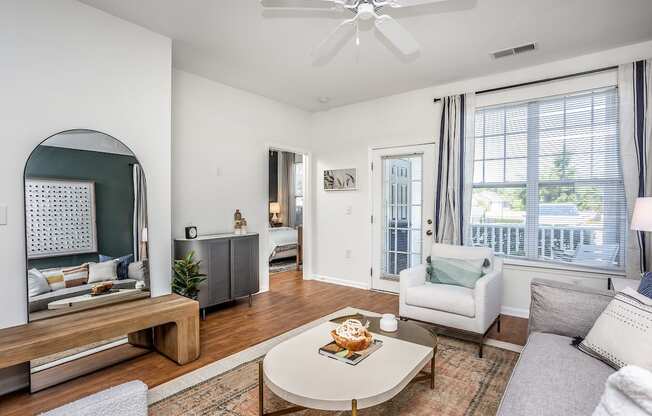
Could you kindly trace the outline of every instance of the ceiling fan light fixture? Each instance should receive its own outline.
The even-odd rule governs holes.
[[[383,35],[390,44],[405,56],[415,55],[421,49],[415,38],[399,23],[390,16],[381,11],[386,7],[409,7],[425,5],[440,2],[445,0],[260,0],[264,8],[288,8],[292,9],[329,8],[340,11],[349,11],[355,15],[343,21],[321,42],[313,50],[312,55],[316,62],[334,56],[338,49],[342,47],[347,40],[354,37],[356,46],[359,46],[360,42],[358,23],[362,21],[374,21],[375,29]]]
[[[373,5],[369,3],[362,3],[358,6],[357,10],[357,14],[360,19],[365,21],[377,17],[375,10]]]

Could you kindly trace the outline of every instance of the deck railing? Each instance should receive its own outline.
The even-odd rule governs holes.
[[[537,244],[538,257],[545,259],[557,259],[577,249],[579,245],[586,244],[593,245],[599,243],[595,240],[601,233],[601,228],[597,226],[574,226],[552,225],[540,225],[538,229]],[[525,238],[526,228],[524,224],[488,223],[484,224],[472,224],[471,229],[472,245],[491,247],[495,253],[510,256],[526,256],[526,242]]]

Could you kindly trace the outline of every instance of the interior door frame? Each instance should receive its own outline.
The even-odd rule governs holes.
[[[303,263],[302,272],[304,280],[310,280],[312,275],[313,217],[313,196],[312,171],[312,152],[307,149],[283,144],[268,143],[265,147],[265,153],[266,167],[269,164],[269,151],[284,151],[304,155],[304,188],[303,225],[303,248],[302,259]],[[264,213],[265,211],[265,220],[264,224],[268,224],[269,220],[269,169],[267,168],[264,175],[265,179],[266,195]],[[264,274],[267,285],[265,286],[261,285],[261,292],[269,290],[269,260],[265,258]],[[269,235],[265,232],[264,241],[265,253],[269,253]]]
[[[374,159],[374,152],[381,150],[389,150],[399,148],[403,148],[430,145],[436,146],[437,142],[435,141],[417,141],[402,144],[380,145],[368,147],[368,160],[367,167],[369,190],[368,197],[369,239],[368,262],[368,268],[369,272],[368,281],[368,286],[370,290],[386,293],[398,296],[400,294],[389,291],[385,291],[373,288],[374,247],[374,229],[372,221],[372,217],[374,214],[374,195],[373,171],[372,166]],[[435,146],[435,171],[437,168],[437,149]]]

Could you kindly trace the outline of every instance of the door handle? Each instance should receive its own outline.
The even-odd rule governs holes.
[[[427,236],[432,236],[433,232],[432,230],[427,230],[426,233]]]

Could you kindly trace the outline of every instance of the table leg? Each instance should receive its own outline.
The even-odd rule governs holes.
[[[259,409],[259,416],[263,416],[264,414],[263,394],[264,390],[263,379],[263,360],[259,361],[258,377]]]
[[[433,349],[433,356],[431,360],[431,389],[434,390],[435,388],[435,360],[437,349],[435,346]]]
[[[352,401],[352,416],[357,416],[357,401],[358,400],[354,399]]]

